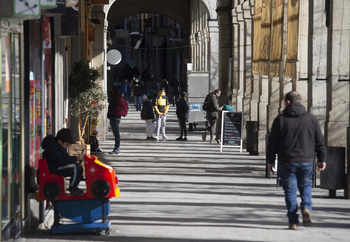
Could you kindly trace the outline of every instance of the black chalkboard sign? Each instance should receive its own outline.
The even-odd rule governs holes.
[[[242,112],[223,111],[222,114],[221,138],[221,152],[222,150],[222,146],[225,146],[240,147],[242,152],[242,121],[243,121],[242,117]]]

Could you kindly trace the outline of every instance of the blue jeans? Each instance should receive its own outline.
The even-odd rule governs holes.
[[[285,199],[287,211],[287,216],[289,220],[289,224],[299,224],[297,210],[298,210],[297,199],[297,189],[299,190],[301,201],[300,208],[301,206],[301,211],[304,209],[312,210],[312,185],[313,167],[313,163],[303,162],[292,162],[290,163],[283,163],[279,164],[278,168],[278,172],[285,195]]]
[[[115,138],[115,145],[114,150],[118,150],[119,152],[120,148],[120,136],[119,125],[121,120],[116,118],[112,118],[111,120],[110,118],[110,123],[113,134]]]
[[[142,101],[143,96],[134,96],[134,99],[136,111],[141,111]]]

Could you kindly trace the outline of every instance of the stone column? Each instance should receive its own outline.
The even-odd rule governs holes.
[[[99,19],[100,23],[95,25],[95,39],[93,45],[92,58],[91,63],[92,67],[98,70],[101,75],[99,79],[100,84],[107,94],[107,67],[106,52],[107,48],[106,39],[107,34],[104,27],[108,25],[105,20],[105,14],[102,9],[95,7],[93,13],[94,18]],[[106,104],[105,111],[101,112],[98,118],[98,122],[99,138],[101,140],[105,140],[105,136],[108,131],[108,120],[106,119],[106,115],[108,106]]]
[[[307,109],[308,105],[309,107],[308,103],[313,98],[308,98],[308,94],[309,66],[309,55],[308,48],[309,40],[308,42],[309,36],[309,0],[303,0],[298,4],[300,5],[299,10],[299,25],[298,48],[298,53],[297,72],[297,76],[296,89],[302,97],[303,103]]]
[[[269,99],[267,109],[268,110],[266,123],[267,125],[268,131],[270,131],[274,119],[279,115],[282,105],[282,96],[280,90],[280,86],[281,80],[280,76],[275,76],[277,77],[270,77],[269,80]]]
[[[218,88],[222,91],[220,99],[220,107],[227,99],[228,74],[228,66],[230,49],[229,48],[229,28],[229,24],[228,9],[228,1],[222,0],[217,2],[218,6],[217,10],[219,27],[219,84]]]
[[[231,86],[233,105],[236,111],[242,111],[242,108],[241,101],[238,100],[240,82],[239,77],[239,65],[240,61],[239,42],[239,30],[238,19],[237,15],[236,6],[232,11],[232,84]]]
[[[230,51],[230,45],[229,38],[231,19],[229,16],[231,9],[229,9],[229,4],[228,0],[218,0],[217,3],[217,9],[216,9],[218,17],[219,29],[219,85],[218,87],[221,91],[221,96],[219,100],[219,105],[221,106],[225,103],[227,99],[228,89],[228,77],[229,77],[228,73],[229,69],[228,67]],[[221,132],[221,115],[216,124],[216,139],[218,136]]]
[[[266,75],[261,75],[260,78],[260,93],[258,107],[259,107],[258,118],[259,125],[258,138],[258,153],[261,154],[265,154],[266,150],[266,145],[267,125],[267,107],[269,99],[269,77]]]
[[[250,74],[252,79],[252,84],[251,82],[252,88],[251,100],[250,109],[250,121],[258,121],[258,113],[259,113],[258,109],[259,105],[260,87],[260,79],[259,75],[252,75],[252,71]],[[249,2],[250,8],[250,14],[253,19],[254,15],[255,6],[254,4],[254,0],[250,0]],[[248,33],[251,33],[251,37],[253,37],[254,23],[254,21],[252,21],[252,25],[250,30],[248,30],[248,25],[247,28]],[[252,64],[253,56],[253,50],[251,50],[251,65],[254,65]],[[251,42],[253,41],[252,39]]]
[[[252,22],[251,9],[249,3],[247,1],[242,4],[244,24],[244,47],[245,51],[244,62],[244,96],[243,105],[244,115],[245,121],[251,121],[251,104],[253,88],[252,87],[253,82],[252,81]]]
[[[349,17],[350,6],[348,0],[334,0],[330,2],[330,8],[328,34],[328,61],[327,65],[328,79],[327,87],[328,110],[328,119],[326,123],[326,137],[328,146],[347,147],[346,143],[347,139],[346,134],[347,127],[349,126],[349,23],[350,15]]]
[[[219,86],[219,75],[218,71],[219,49],[219,30],[218,21],[217,19],[215,20],[208,20],[208,25],[210,38],[209,45],[210,43],[209,64],[209,77],[210,81],[209,85],[209,89],[212,90]]]
[[[311,42],[309,46],[309,65],[311,69],[309,72],[309,92],[311,97],[309,104],[310,112],[317,117],[322,131],[324,134],[326,120],[327,90],[326,77],[327,79],[327,48],[325,48],[325,43],[327,43],[327,36],[326,17],[324,13],[325,0],[320,1],[311,1],[309,5],[310,13],[310,24],[311,22],[309,41]]]
[[[235,27],[233,28],[237,28],[237,33],[236,31],[234,32],[238,34],[234,38],[237,39],[238,49],[238,63],[237,68],[238,66],[237,75],[238,79],[236,83],[237,83],[237,109],[243,112],[244,118],[245,121],[246,119],[246,115],[245,111],[243,107],[244,87],[245,75],[245,33],[245,22],[244,24],[242,5],[238,4],[236,8],[236,14],[237,24],[233,26]],[[245,130],[245,127],[243,127],[243,130]]]
[[[326,4],[326,13],[329,19],[326,19],[329,24],[328,29],[328,55],[327,72],[328,76],[327,91],[327,101],[328,119],[326,122],[326,138],[328,146],[343,147],[350,148],[348,136],[345,131],[347,130],[349,135],[349,53],[350,31],[350,18],[349,14],[350,8],[349,2],[345,0],[334,0],[329,2],[328,7]],[[345,187],[345,197],[350,198],[350,177],[349,158],[350,160],[349,150],[347,150],[347,183]]]

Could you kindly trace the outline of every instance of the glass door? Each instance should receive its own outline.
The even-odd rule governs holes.
[[[20,147],[21,141],[21,134],[20,117],[21,105],[20,68],[20,34],[4,32],[5,33],[1,33],[1,65],[2,69],[1,82],[1,137],[2,135],[1,150],[2,154],[1,159],[1,223],[2,229],[9,223],[12,218],[16,219],[21,217],[20,211],[21,191],[20,187],[21,183],[21,158],[20,160],[21,151]],[[10,229],[15,233],[21,228]]]

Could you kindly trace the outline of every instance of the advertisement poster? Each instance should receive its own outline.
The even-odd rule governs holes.
[[[43,38],[43,49],[51,49],[51,33],[50,22],[44,22],[42,23],[43,29],[43,36],[42,34]]]
[[[40,80],[30,80],[30,131],[31,129],[30,136],[30,166],[33,167],[38,167],[38,161],[41,157],[40,149],[41,143],[41,91],[40,86],[41,88],[41,84]]]

